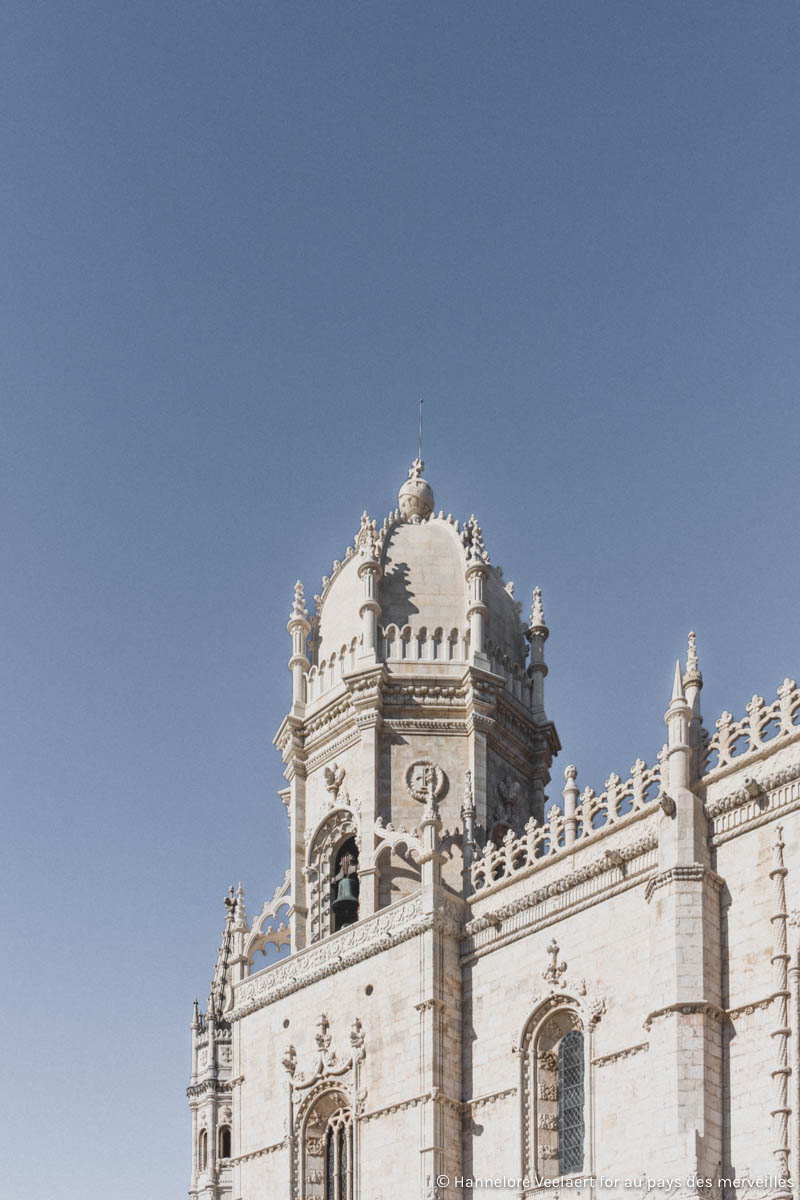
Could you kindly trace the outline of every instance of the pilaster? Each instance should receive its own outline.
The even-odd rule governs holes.
[[[447,912],[445,894],[441,885],[441,867],[444,857],[440,849],[441,822],[434,804],[429,803],[419,826],[425,852],[421,856],[422,884],[422,910],[432,918],[429,928],[420,937],[419,1002],[415,1005],[419,1016],[419,1089],[425,1098],[420,1117],[420,1200],[437,1194],[444,1200],[457,1194],[454,1185],[434,1192],[436,1179],[443,1174],[454,1180],[461,1172],[461,1100],[462,1090],[461,1057],[461,972],[459,956],[459,925]]]

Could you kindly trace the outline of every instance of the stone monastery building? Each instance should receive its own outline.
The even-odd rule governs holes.
[[[579,787],[575,766],[552,772],[561,744],[544,702],[546,624],[538,588],[527,620],[486,550],[475,516],[461,524],[435,509],[418,459],[381,528],[364,513],[354,544],[334,566],[310,617],[298,582],[290,615],[292,702],[275,739],[284,763],[292,849],[285,881],[251,923],[241,888],[228,896],[224,932],[205,1014],[195,1004],[189,1096],[192,1119],[191,1200],[448,1200],[477,1193],[517,1198],[575,1194],[644,1196],[669,1186],[683,1196],[790,1197],[800,1151],[800,957],[800,729],[800,690],[787,678],[771,701],[754,696],[740,718],[725,712],[705,730],[701,713],[702,681],[693,634],[666,707],[666,744],[650,766],[638,758],[628,773],[610,775],[601,794]],[[506,1185],[480,1191],[480,1183],[501,1177]]]

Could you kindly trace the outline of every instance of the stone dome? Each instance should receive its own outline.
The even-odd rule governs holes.
[[[379,532],[365,512],[358,536],[342,561],[335,563],[331,577],[324,580],[324,592],[318,600],[313,640],[312,663],[330,662],[331,654],[356,656],[356,644],[361,635],[363,591],[359,568],[365,561],[376,560],[381,568],[376,597],[380,606],[379,629],[382,641],[411,636],[445,640],[457,637],[465,643],[469,626],[466,569],[477,561],[485,565],[484,602],[487,610],[486,637],[490,658],[498,654],[523,667],[527,651],[519,607],[498,568],[490,566],[477,521],[472,517],[462,526],[450,516],[418,511],[434,501],[431,487],[420,477],[421,463],[417,460],[399,494],[402,507],[388,517]],[[386,657],[404,657],[387,651]],[[436,653],[419,655],[423,657],[439,657]]]

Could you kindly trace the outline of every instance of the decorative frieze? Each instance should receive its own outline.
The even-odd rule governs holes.
[[[706,811],[711,820],[713,844],[719,845],[742,833],[768,823],[778,814],[794,811],[800,807],[800,756],[797,761],[790,763],[778,770],[759,776],[747,776],[738,788],[706,805]]]
[[[399,905],[380,911],[373,916],[348,927],[317,945],[313,945],[249,978],[236,987],[233,1008],[229,1018],[234,1021],[306,986],[311,983],[339,972],[349,966],[429,930],[437,929],[451,936],[458,936],[462,925],[446,910],[423,912],[421,896],[417,895]]]

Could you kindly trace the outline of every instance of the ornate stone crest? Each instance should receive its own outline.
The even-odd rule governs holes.
[[[410,765],[406,772],[405,779],[406,785],[413,798],[420,803],[428,804],[438,799],[443,793],[445,782],[445,776],[443,770],[434,762],[430,760],[417,760]]]
[[[341,767],[338,763],[334,762],[331,766],[324,768],[325,787],[329,794],[329,807],[340,802],[339,793],[345,777],[345,768]],[[346,804],[350,802],[347,794],[343,792],[341,798],[341,802]]]

